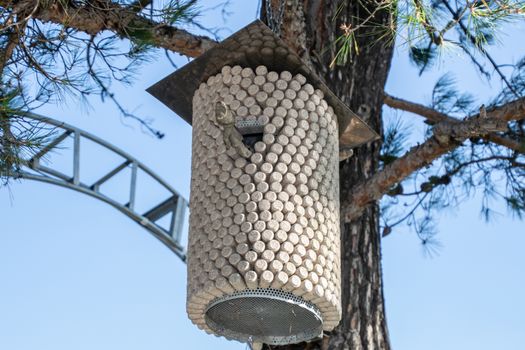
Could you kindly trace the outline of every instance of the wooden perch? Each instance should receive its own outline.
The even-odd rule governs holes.
[[[481,113],[470,117],[463,121],[441,121],[433,127],[433,135],[422,144],[412,148],[403,156],[394,161],[368,179],[356,185],[351,198],[345,199],[349,204],[346,211],[342,215],[345,222],[349,222],[359,217],[367,205],[379,199],[395,185],[403,180],[415,171],[430,164],[436,159],[457,147],[466,139],[472,137],[484,137],[495,132],[505,131],[509,120],[525,120],[525,97],[488,111],[481,107]]]

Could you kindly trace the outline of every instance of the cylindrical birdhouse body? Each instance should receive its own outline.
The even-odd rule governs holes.
[[[286,344],[309,340],[321,335],[323,330],[333,330],[341,318],[339,191],[339,161],[351,156],[351,149],[379,136],[343,103],[293,50],[260,21],[255,21],[147,90],[193,125],[192,168],[188,254],[188,284],[187,309],[190,319],[205,331],[241,341],[274,344]]]
[[[293,75],[289,71],[274,72],[261,65],[254,69],[238,66],[224,66],[220,72],[200,85],[193,98],[193,137],[188,260],[188,295],[187,308],[190,319],[204,330],[235,339],[278,344],[298,342],[318,336],[322,330],[331,330],[338,324],[341,315],[339,199],[339,138],[337,118],[332,107],[325,101],[323,92],[312,85],[301,74]]]

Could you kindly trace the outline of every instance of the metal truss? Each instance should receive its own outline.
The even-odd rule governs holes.
[[[29,159],[22,161],[23,167],[17,171],[12,173],[12,177],[37,181],[59,186],[74,190],[98,199],[112,206],[142,226],[163,243],[185,262],[186,258],[186,252],[181,242],[183,223],[188,202],[174,189],[149,168],[135,158],[111,144],[87,132],[57,120],[35,114],[28,114],[24,116],[38,122],[50,126],[58,135]],[[82,139],[86,139],[103,147],[105,151],[115,154],[124,159],[119,165],[93,183],[86,183],[82,181],[80,169],[80,148]],[[137,174],[139,170],[144,172],[169,193],[169,198],[155,205],[147,211],[140,213],[135,210],[136,195],[138,187]],[[56,169],[42,164],[42,158],[51,151],[56,148],[68,138],[73,138],[72,176]],[[131,173],[128,194],[126,203],[122,203],[108,195],[101,193],[101,185],[126,169],[130,169]],[[171,213],[169,229],[162,227],[158,222]]]

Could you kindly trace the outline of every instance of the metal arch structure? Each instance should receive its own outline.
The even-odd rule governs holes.
[[[149,168],[132,156],[113,145],[85,131],[60,121],[33,113],[24,114],[24,116],[37,122],[49,125],[59,134],[54,138],[29,159],[22,160],[22,168],[10,174],[12,178],[32,180],[64,187],[90,196],[109,204],[143,227],[170,249],[184,262],[186,261],[186,252],[181,241],[184,218],[188,203],[178,192]],[[121,157],[124,161],[93,183],[87,183],[82,181],[80,169],[80,148],[82,138],[102,146],[105,151]],[[139,170],[144,172],[169,193],[169,197],[163,201],[158,203],[146,212],[139,213],[135,208],[136,196],[138,187],[137,176]],[[69,138],[73,138],[73,157],[71,166],[72,176],[56,169],[43,165],[41,161],[43,157]],[[126,169],[131,169],[130,183],[128,190],[128,203],[122,203],[108,195],[104,194],[100,191],[102,185]],[[171,214],[170,224],[168,229],[161,226],[158,221]]]

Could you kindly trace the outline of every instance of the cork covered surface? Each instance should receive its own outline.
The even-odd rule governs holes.
[[[193,99],[192,169],[188,253],[188,290],[187,311],[190,319],[202,329],[212,333],[205,321],[205,309],[214,299],[245,289],[268,288],[280,289],[293,293],[316,305],[322,314],[324,330],[332,330],[341,318],[339,195],[338,149],[339,145],[337,116],[322,90],[314,87],[303,74],[286,71],[273,71],[264,66],[255,67],[225,66],[196,89]],[[236,149],[225,144],[223,128],[215,119],[215,106],[218,101],[223,101],[236,118],[236,122],[255,120],[264,127],[261,139],[251,146],[250,157],[242,157]]]

